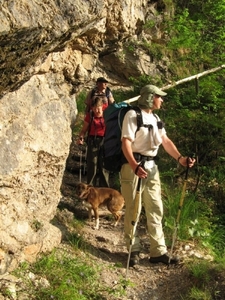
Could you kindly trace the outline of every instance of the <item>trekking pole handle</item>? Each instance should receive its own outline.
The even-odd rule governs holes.
[[[185,179],[186,181],[188,177],[189,165],[189,161],[190,157],[191,159],[195,157],[195,156],[194,152],[193,154],[188,156],[187,159],[186,164],[187,162],[187,166],[185,174]]]

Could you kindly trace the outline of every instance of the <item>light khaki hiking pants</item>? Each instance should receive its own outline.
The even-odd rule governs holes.
[[[152,160],[151,164],[145,163],[145,169],[148,174],[147,178],[141,180],[141,189],[140,196],[141,200],[140,204],[138,208],[138,216],[140,216],[141,210],[143,205],[145,210],[145,214],[147,219],[147,228],[149,236],[150,242],[150,257],[156,257],[165,254],[167,250],[165,243],[164,235],[162,227],[163,207],[161,196],[161,186],[158,168]],[[137,221],[135,226],[132,225],[132,221],[135,221],[133,216],[135,215],[134,210],[134,201],[136,193],[138,178],[134,173],[128,163],[122,166],[120,177],[121,175],[121,192],[125,199],[125,215],[124,226],[125,240],[128,251],[130,245],[132,228],[134,229],[134,233],[133,238],[131,251],[141,251],[141,247],[140,240],[138,236],[137,227]]]

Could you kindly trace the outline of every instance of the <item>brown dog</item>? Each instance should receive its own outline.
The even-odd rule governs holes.
[[[78,183],[76,190],[76,193],[80,199],[85,200],[85,202],[90,205],[88,205],[89,217],[89,221],[91,218],[91,211],[93,208],[95,219],[95,229],[99,229],[99,216],[98,207],[101,205],[106,205],[108,209],[113,215],[115,219],[115,221],[114,225],[115,227],[118,223],[121,217],[122,213],[121,211],[124,205],[124,199],[122,195],[116,190],[111,188],[107,188],[103,187],[97,188],[87,184],[82,183]]]

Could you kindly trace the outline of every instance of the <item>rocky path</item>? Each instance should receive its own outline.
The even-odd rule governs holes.
[[[104,208],[100,209],[100,226],[99,230],[93,229],[94,222],[89,223],[87,212],[78,202],[73,212],[78,219],[81,218],[85,221],[85,225],[82,231],[82,238],[88,242],[90,254],[93,260],[102,268],[101,277],[102,281],[106,283],[109,287],[117,286],[117,283],[124,280],[129,280],[131,284],[128,284],[125,290],[126,294],[122,297],[109,299],[134,300],[177,300],[182,299],[191,283],[185,265],[181,263],[180,265],[168,267],[162,264],[150,264],[148,260],[148,239],[145,228],[141,221],[139,225],[139,230],[142,242],[143,249],[141,256],[140,265],[133,268],[126,269],[127,263],[127,251],[123,239],[123,218],[116,228],[111,225],[112,217]],[[73,201],[69,197],[63,197],[64,207],[70,202],[70,208],[72,211]]]

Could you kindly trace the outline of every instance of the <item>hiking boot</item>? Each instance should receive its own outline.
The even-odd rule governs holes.
[[[178,258],[174,256],[170,258],[168,254],[169,253],[166,253],[162,255],[157,257],[150,257],[149,262],[152,263],[161,263],[159,262],[166,264],[166,265],[171,264],[175,264],[179,263],[179,259]]]
[[[141,252],[137,251],[133,251],[135,252],[131,252],[131,254],[129,263],[129,267],[133,267],[135,265],[139,264],[139,253]]]

